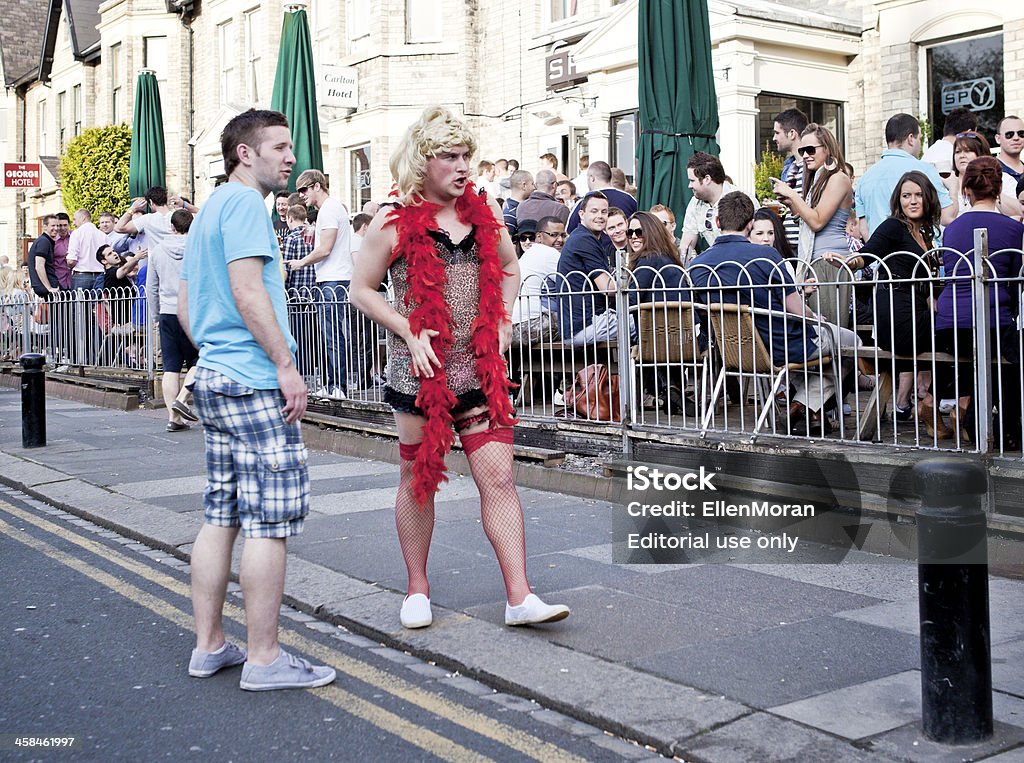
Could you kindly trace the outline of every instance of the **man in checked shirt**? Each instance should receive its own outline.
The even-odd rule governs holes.
[[[293,270],[288,267],[288,261],[302,259],[310,253],[312,246],[305,236],[307,224],[307,208],[300,203],[288,207],[285,217],[288,229],[282,239],[281,248],[282,261],[286,272],[285,287],[289,301],[294,307],[289,313],[289,324],[298,346],[296,354],[297,368],[312,390],[322,385],[312,379],[315,362],[314,352],[317,328],[314,302],[317,298],[315,269],[312,264]]]

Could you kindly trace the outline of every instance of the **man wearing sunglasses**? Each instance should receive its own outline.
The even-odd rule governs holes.
[[[914,170],[922,172],[930,180],[938,195],[941,208],[941,225],[948,225],[957,215],[958,205],[951,197],[935,166],[919,159],[922,144],[920,124],[916,118],[907,113],[897,113],[886,122],[885,137],[888,147],[882,154],[880,159],[863,174],[855,189],[855,207],[863,240],[867,241],[876,228],[890,215],[890,199],[894,188],[905,173]]]
[[[1020,157],[1024,144],[1024,120],[1016,116],[1006,116],[1001,120],[994,139],[1001,149],[996,157],[1002,166],[1004,172],[1010,175],[1016,183],[1024,174],[1024,164]]]
[[[513,325],[512,344],[523,346],[551,340],[559,336],[557,315],[548,309],[543,296],[545,283],[557,270],[562,248],[566,239],[565,224],[558,217],[548,216],[538,221],[536,239],[532,246],[525,250],[519,262],[522,281],[519,296],[513,308],[511,319]]]

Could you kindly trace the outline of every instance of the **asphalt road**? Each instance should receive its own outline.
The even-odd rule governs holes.
[[[346,761],[481,760],[595,761],[655,756],[522,698],[500,693],[482,684],[286,608],[281,639],[287,649],[337,668],[338,681],[318,690],[247,693],[238,688],[240,668],[226,670],[209,679],[188,678],[186,670],[193,639],[187,573],[177,561],[66,515],[51,515],[5,489],[0,492],[0,620],[4,645],[0,652],[0,760],[180,760],[227,761],[342,760]],[[240,597],[229,596],[229,636],[245,643]]]

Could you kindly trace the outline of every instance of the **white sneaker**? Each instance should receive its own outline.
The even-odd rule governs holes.
[[[939,403],[939,413],[948,413],[952,411],[955,406],[956,408],[957,402],[955,399],[942,399]]]
[[[563,605],[547,605],[536,594],[530,593],[520,605],[514,607],[507,603],[505,613],[505,624],[509,626],[516,626],[554,622],[562,620],[569,616],[570,612],[569,608]]]
[[[414,629],[426,627],[432,624],[432,614],[429,598],[423,594],[413,594],[406,597],[401,608],[400,615],[401,624],[408,629]]]
[[[326,397],[332,399],[343,400],[347,399],[348,396],[340,386],[334,384],[327,392]]]

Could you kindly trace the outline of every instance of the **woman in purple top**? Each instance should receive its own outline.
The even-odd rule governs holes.
[[[1015,279],[1021,275],[1022,264],[1021,247],[1024,240],[1024,224],[1000,213],[997,206],[1002,186],[1002,172],[997,159],[986,155],[970,162],[961,178],[962,190],[972,208],[952,222],[943,233],[943,246],[948,248],[943,255],[946,284],[937,301],[935,322],[937,347],[969,361],[974,351],[975,324],[971,277],[972,257],[958,255],[974,250],[974,230],[981,228],[988,231],[990,273],[997,279]],[[989,315],[992,342],[991,357],[998,363],[1000,355],[1010,364],[1002,366],[1002,387],[993,389],[999,407],[1005,450],[1019,450],[1021,438],[1020,383],[1020,336],[1016,324],[1019,289],[1017,284],[999,280],[989,286]],[[962,426],[970,418],[974,381],[974,363],[957,363],[957,383],[958,405],[952,412],[953,427],[960,432],[963,440],[971,442],[971,435]]]

